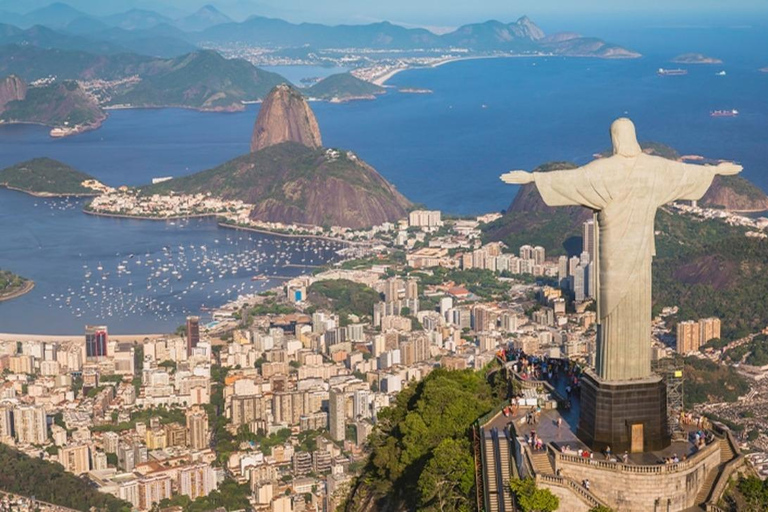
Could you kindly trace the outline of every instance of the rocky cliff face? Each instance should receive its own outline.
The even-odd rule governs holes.
[[[300,93],[288,85],[282,84],[275,87],[263,102],[255,124],[251,141],[251,152],[255,152],[271,146],[287,142],[295,142],[313,149],[321,147],[322,143],[320,132],[317,121],[307,102]]]
[[[720,208],[733,211],[763,211],[768,210],[768,197],[763,191],[743,177],[739,176],[716,176],[710,188],[704,196],[698,203],[702,206]]]
[[[14,101],[24,100],[27,92],[27,85],[22,79],[15,75],[11,75],[0,80],[0,114],[4,110],[7,103]]]

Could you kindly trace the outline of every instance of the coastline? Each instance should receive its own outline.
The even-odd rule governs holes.
[[[302,234],[294,234],[277,232],[266,229],[241,226],[221,222],[217,222],[218,226],[220,227],[238,230],[247,231],[289,238],[311,238],[324,240],[352,245],[359,245],[359,242],[348,241],[322,235]]]
[[[495,59],[518,58],[530,58],[555,57],[556,55],[548,53],[540,53],[542,54],[522,55],[484,55],[468,56],[447,58],[426,66],[409,66],[396,68],[381,76],[371,81],[376,85],[383,86],[393,77],[403,71],[418,69],[427,69],[436,68],[456,62],[475,60]]]
[[[219,227],[252,232],[287,238],[310,238],[324,240],[351,245],[360,245],[360,242],[356,242],[327,236],[311,234],[296,234],[286,233],[260,228],[241,226],[230,224],[217,220],[217,224]],[[173,221],[189,219],[212,218],[218,219],[220,214],[203,214],[185,215],[166,217],[154,217],[116,214],[99,212],[83,209],[83,213],[99,217],[136,220],[163,221]]]
[[[39,198],[66,198],[73,197],[80,198],[97,197],[99,193],[58,193],[36,192],[23,189],[6,185],[7,184],[0,184],[0,188],[4,188],[10,190],[22,193]]]
[[[9,301],[20,297],[30,292],[34,289],[35,285],[34,281],[28,280],[24,284],[21,288],[13,292],[6,294],[0,296],[0,302]]]
[[[142,220],[159,221],[172,221],[197,218],[206,218],[213,217],[215,218],[219,216],[218,214],[203,214],[181,215],[162,217],[141,216],[135,215],[118,214],[99,212],[85,209],[81,211],[86,214],[101,217],[106,217],[122,219]]]
[[[0,126],[4,125],[8,126],[19,125],[39,126],[49,128],[49,136],[55,139],[68,137],[95,130],[101,127],[108,116],[104,116],[104,118],[98,120],[84,125],[78,125],[71,127],[58,126],[40,122],[30,121],[0,121]]]
[[[51,342],[58,341],[62,342],[77,341],[84,341],[84,334],[73,334],[51,335],[44,334],[40,335],[34,334],[30,334],[0,333],[0,341],[9,341],[13,342],[20,341],[36,341]],[[110,333],[109,338],[111,340],[127,342],[132,342],[134,341],[143,343],[146,340],[151,340],[165,337],[173,334],[127,334],[123,335]]]

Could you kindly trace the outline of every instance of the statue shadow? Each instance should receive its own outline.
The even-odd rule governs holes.
[[[583,250],[583,236],[571,236],[564,241],[562,245],[566,253],[569,257],[574,256],[579,256]]]

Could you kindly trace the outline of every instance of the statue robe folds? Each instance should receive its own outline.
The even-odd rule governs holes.
[[[598,223],[597,285],[598,289],[598,330],[596,372],[604,380],[621,381],[647,378],[651,373],[651,263],[655,254],[654,221],[657,208],[674,200],[698,200],[704,195],[716,174],[715,167],[691,165],[641,153],[631,157],[619,155],[594,161],[581,168],[570,170],[534,173],[535,183],[545,203],[550,206],[584,206],[595,211]]]

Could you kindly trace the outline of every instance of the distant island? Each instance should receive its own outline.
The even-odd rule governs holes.
[[[107,188],[93,177],[77,170],[61,162],[48,158],[37,158],[0,170],[0,187],[16,190],[40,197],[97,196]]]
[[[10,300],[16,298],[29,292],[34,288],[34,282],[24,278],[5,270],[0,269],[0,302]]]
[[[13,124],[23,123],[44,125],[52,128],[50,136],[59,137],[71,135],[98,128],[107,117],[97,98],[83,89],[76,81],[46,82],[29,86],[17,75],[11,75],[0,80],[0,123]]]
[[[720,59],[712,57],[699,53],[686,53],[676,56],[671,62],[679,64],[721,64],[724,62]]]
[[[349,73],[336,74],[331,75],[317,82],[303,91],[306,96],[312,99],[318,99],[330,101],[335,103],[356,100],[366,100],[375,99],[377,95],[384,94],[386,89],[373,83],[362,80]]]

